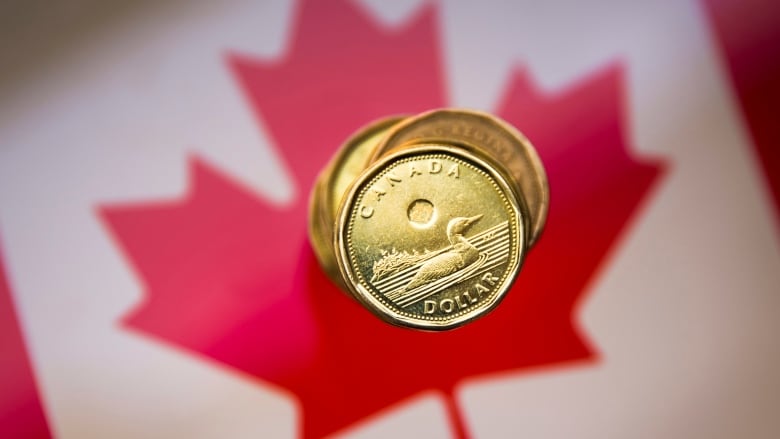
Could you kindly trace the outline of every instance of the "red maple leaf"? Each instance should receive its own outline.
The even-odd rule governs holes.
[[[191,190],[183,200],[104,207],[100,212],[147,288],[146,299],[124,318],[124,325],[289,389],[301,401],[303,436],[316,437],[335,432],[398,401],[431,388],[446,393],[455,432],[464,437],[467,432],[451,394],[464,377],[596,357],[573,325],[573,314],[592,275],[661,170],[661,164],[637,161],[628,156],[622,129],[622,69],[618,64],[608,67],[552,98],[536,93],[525,75],[516,72],[497,113],[523,130],[539,148],[551,181],[552,203],[546,231],[529,256],[516,286],[492,315],[460,329],[444,333],[427,333],[393,327],[380,321],[332,285],[317,265],[305,235],[307,194],[319,169],[348,134],[372,119],[396,113],[412,113],[446,105],[434,10],[427,7],[404,28],[394,32],[381,29],[351,5],[338,1],[303,1],[288,58],[269,63],[232,55],[229,62],[297,184],[297,199],[290,205],[273,205],[197,158],[192,160]]]

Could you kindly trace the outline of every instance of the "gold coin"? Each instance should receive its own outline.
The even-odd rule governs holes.
[[[424,144],[389,155],[372,165],[356,181],[341,205],[335,242],[338,266],[353,295],[380,318],[397,325],[432,330],[450,329],[474,320],[495,308],[514,282],[524,258],[526,238],[524,206],[519,203],[507,179],[490,163],[462,148],[439,144]]]
[[[338,269],[333,248],[333,238],[335,219],[339,204],[348,187],[364,169],[373,148],[391,127],[404,119],[404,116],[394,116],[381,119],[368,125],[352,135],[344,144],[318,177],[312,191],[309,206],[309,235],[312,248],[319,263],[329,278],[343,289],[346,289]]]
[[[416,144],[430,142],[455,144],[464,146],[473,151],[480,150],[491,157],[508,171],[528,207],[530,228],[528,233],[529,245],[535,243],[544,228],[549,205],[549,188],[546,174],[537,153],[528,139],[509,124],[489,114],[471,110],[440,109],[427,112],[407,119],[394,127],[374,150],[370,161],[373,162],[394,150]]]

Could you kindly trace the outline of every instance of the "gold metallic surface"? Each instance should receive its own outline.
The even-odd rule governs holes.
[[[529,246],[534,244],[543,230],[549,206],[549,187],[545,171],[538,155],[528,139],[507,123],[492,115],[473,110],[451,109],[439,109],[408,118],[394,127],[374,150],[369,162],[374,162],[386,154],[421,143],[432,142],[461,146],[473,152],[480,152],[489,156],[496,166],[505,168],[510,174],[529,210],[530,229],[528,234]]]
[[[474,320],[495,308],[512,285],[518,273],[526,251],[526,211],[506,177],[490,162],[462,148],[443,142],[419,144],[381,158],[359,176],[340,205],[337,228],[334,239],[338,267],[349,290],[365,307],[381,318],[396,325],[432,330],[450,329]]]
[[[330,279],[343,289],[347,289],[337,268],[333,247],[333,236],[336,216],[340,202],[349,186],[365,168],[373,149],[379,141],[392,126],[403,120],[404,116],[394,116],[381,119],[368,125],[352,135],[318,176],[311,195],[309,213],[309,235],[312,248],[321,266]]]
[[[321,267],[331,281],[333,282],[343,290],[348,291],[347,287],[344,283],[337,266],[333,251],[332,232],[333,224],[332,220],[328,226],[327,219],[320,214],[322,210],[322,202],[326,196],[323,190],[324,185],[320,178],[316,182],[309,201],[309,210],[308,233],[311,246],[314,253]]]
[[[326,202],[324,207],[330,216],[331,229],[339,207],[339,203],[346,193],[348,188],[365,169],[373,152],[375,147],[391,128],[406,118],[402,116],[395,116],[381,119],[370,124],[352,135],[345,143],[344,147],[332,160],[330,172],[325,182],[327,194]]]

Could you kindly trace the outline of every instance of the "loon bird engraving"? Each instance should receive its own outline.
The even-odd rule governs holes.
[[[479,215],[470,218],[458,217],[449,221],[447,228],[447,236],[453,248],[425,262],[403,290],[409,291],[419,286],[436,280],[465,268],[479,259],[479,250],[463,236],[466,231],[484,215]]]

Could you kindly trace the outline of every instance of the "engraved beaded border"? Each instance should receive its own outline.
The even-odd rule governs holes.
[[[510,275],[510,270],[504,270],[499,283],[501,287],[494,290],[488,297],[484,305],[458,311],[445,317],[428,317],[418,314],[410,313],[400,309],[389,301],[370,283],[366,281],[360,270],[355,268],[358,265],[354,255],[352,239],[352,231],[357,211],[352,207],[347,232],[347,244],[346,248],[353,271],[362,285],[366,286],[373,297],[379,301],[390,311],[416,320],[446,322],[471,313],[480,313],[486,310],[491,304],[491,299],[497,296],[505,294],[509,288],[504,285]],[[359,206],[367,190],[378,180],[397,166],[409,162],[424,159],[443,159],[455,161],[487,178],[492,186],[501,197],[505,209],[510,213],[511,225],[510,230],[516,236],[519,223],[512,205],[509,201],[504,189],[497,184],[495,177],[491,175],[476,165],[468,162],[463,158],[440,152],[422,153],[393,162],[393,166],[388,166],[383,170],[375,175],[372,179],[363,183],[361,189],[353,200],[352,206]],[[509,251],[511,258],[506,261],[506,266],[513,266],[518,258],[518,239],[510,240],[513,244],[513,251]]]

